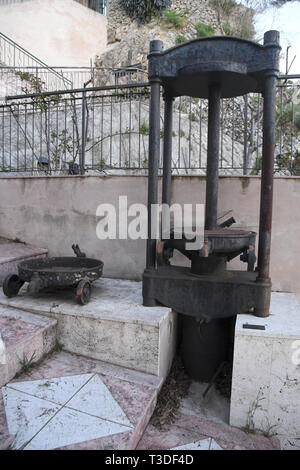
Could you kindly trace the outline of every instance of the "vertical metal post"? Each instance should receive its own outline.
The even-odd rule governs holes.
[[[248,153],[248,94],[244,96],[244,140],[243,161],[243,175],[248,175],[249,170]]]
[[[173,98],[166,96],[164,98],[165,102],[164,113],[164,130],[163,153],[163,176],[162,199],[162,203],[170,206],[171,202],[171,185],[172,163],[172,141],[173,119]]]
[[[267,287],[264,301],[260,308],[256,309],[256,315],[264,317],[269,315],[269,309],[271,285],[269,274],[271,239],[272,213],[273,199],[273,183],[274,161],[275,136],[276,88],[277,75],[276,70],[271,70],[266,73],[265,80],[264,93],[263,128],[262,174],[261,179],[260,221],[259,226],[258,274],[257,282],[264,283]],[[279,35],[277,31],[268,31],[264,37],[264,45],[269,45],[279,44]]]
[[[85,155],[86,135],[86,93],[85,90],[82,94],[82,136],[81,143],[80,164],[80,174],[84,175],[85,171]]]
[[[205,218],[205,230],[211,230],[217,227],[218,193],[219,147],[220,121],[220,105],[221,93],[220,86],[216,84],[212,84],[209,89],[208,129],[207,161],[206,195]]]
[[[160,153],[160,80],[157,76],[150,78],[150,86],[151,90],[150,97],[149,122],[149,148],[148,191],[148,235],[147,244],[146,269],[155,268],[156,262],[156,239],[152,239],[151,209],[153,205],[158,203],[158,173]],[[150,42],[150,54],[161,52],[163,45],[161,41],[155,40]]]

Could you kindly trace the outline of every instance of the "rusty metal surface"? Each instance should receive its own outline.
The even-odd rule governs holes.
[[[270,30],[264,34],[264,44],[233,37],[213,37],[196,39],[164,51],[162,41],[156,40],[150,42],[149,65],[149,80],[151,85],[149,155],[148,211],[158,198],[158,167],[160,156],[160,115],[159,86],[163,87],[166,99],[164,130],[166,134],[164,151],[163,202],[169,202],[171,187],[170,161],[172,157],[169,137],[172,131],[171,108],[171,99],[178,96],[209,98],[206,204],[205,209],[205,230],[202,249],[186,250],[186,241],[193,242],[191,238],[172,236],[156,249],[157,240],[147,239],[147,268],[144,273],[143,284],[144,305],[152,306],[159,302],[181,313],[198,316],[205,319],[235,315],[253,308],[256,315],[267,316],[269,312],[271,285],[269,273],[272,213],[274,149],[275,99],[276,78],[279,72],[279,32]],[[220,116],[220,98],[240,96],[250,92],[264,93],[262,176],[259,237],[258,272],[254,274],[256,233],[219,227],[217,223]],[[169,255],[175,248],[192,261],[192,269],[178,271],[176,266],[169,265]],[[241,261],[248,262],[248,272],[238,271],[230,277],[225,264],[242,252]],[[152,234],[150,217],[148,223],[148,236]],[[228,225],[235,221],[228,219]]]
[[[82,279],[86,278],[92,281],[97,279],[102,276],[103,265],[102,261],[89,258],[59,257],[53,258],[34,259],[20,263],[18,267],[19,276],[22,281],[29,282],[32,280],[33,276],[37,276],[42,282],[43,287],[58,286],[68,286],[75,285]]]
[[[184,95],[205,98],[209,98],[209,89],[212,83],[220,83],[222,98],[244,95],[248,92],[264,92],[264,79],[265,72],[275,68],[279,74],[279,53],[280,49],[277,31],[270,31],[266,33],[268,40],[267,44],[261,45],[255,42],[234,37],[216,36],[196,39],[166,50],[150,50],[149,59],[149,79],[160,77],[165,90],[171,96],[180,96]],[[154,41],[162,44],[161,41]]]

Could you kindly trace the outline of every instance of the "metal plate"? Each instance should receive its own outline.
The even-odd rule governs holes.
[[[37,274],[46,286],[65,286],[77,284],[82,279],[86,278],[90,280],[98,279],[102,275],[103,267],[103,262],[99,260],[88,258],[62,257],[57,257],[55,258],[44,258],[25,261],[19,264],[18,269],[20,278],[24,281],[30,282],[33,276]]]

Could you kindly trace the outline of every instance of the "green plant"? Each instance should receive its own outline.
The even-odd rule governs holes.
[[[163,21],[177,28],[179,28],[185,26],[186,22],[186,18],[175,11],[171,10],[165,10],[162,15]]]
[[[223,30],[225,34],[225,35],[230,36],[236,36],[238,35],[236,31],[230,24],[227,23],[223,25]]]
[[[296,176],[300,176],[300,154],[297,150],[295,153],[292,158],[291,152],[288,152],[279,154],[275,156],[276,165],[279,171],[287,170],[291,175]]]
[[[21,366],[21,369],[20,373],[26,373],[29,369],[33,367],[35,354],[35,350],[29,359],[28,360],[24,352],[23,354],[23,357],[19,362]]]
[[[106,162],[104,159],[100,159],[100,160],[97,165],[97,167],[101,170],[107,167]]]
[[[217,12],[221,11],[223,13],[222,14],[227,16],[231,14],[233,10],[237,5],[237,4],[235,0],[210,0],[210,4]]]
[[[195,25],[197,37],[203,37],[210,36],[214,35],[214,29],[210,26],[203,23],[198,23]]]
[[[142,23],[146,23],[150,21],[152,17],[160,15],[162,11],[170,6],[172,0],[121,0],[121,5],[128,16],[135,18],[138,22]]]
[[[180,35],[177,35],[175,40],[176,44],[180,44],[185,42],[186,40],[184,36],[179,34]]]
[[[247,415],[246,424],[244,428],[244,431],[248,433],[255,433],[256,429],[255,427],[254,416],[257,410],[262,408],[260,402],[266,398],[263,397],[263,393],[262,388],[260,388],[255,399],[251,405],[248,411]]]
[[[140,126],[139,132],[140,130],[140,134],[147,135],[149,134],[149,128],[145,122]]]
[[[263,392],[262,387],[260,387],[255,399],[251,405],[247,414],[246,426],[242,429],[248,433],[258,433],[264,436],[269,438],[277,434],[274,430],[278,426],[277,424],[271,425],[267,417],[264,418],[266,425],[264,429],[258,428],[255,425],[254,416],[257,410],[262,408],[260,402],[265,399]]]
[[[244,39],[253,39],[255,32],[253,25],[249,22],[244,21],[241,26],[240,30],[239,31],[239,36]]]
[[[54,349],[56,352],[60,352],[63,349],[64,345],[58,341],[58,340],[57,338],[55,344]]]

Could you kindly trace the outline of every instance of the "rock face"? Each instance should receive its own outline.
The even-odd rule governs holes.
[[[149,98],[147,94],[139,96],[136,89],[132,89],[129,95],[106,91],[100,98],[89,97],[87,104],[87,118],[85,160],[87,166],[96,170],[110,172],[116,169],[126,172],[130,169],[136,171],[146,169],[148,165],[149,117]],[[178,28],[160,18],[153,18],[150,23],[141,25],[127,16],[120,5],[120,0],[109,0],[107,6],[108,28],[108,46],[106,52],[96,60],[96,66],[103,68],[94,78],[94,86],[115,84],[115,77],[111,70],[126,65],[135,65],[139,69],[144,70],[144,76],[130,77],[131,80],[147,82],[147,57],[150,41],[154,39],[162,39],[165,49],[175,46],[179,35],[188,41],[196,37],[196,24],[201,23],[211,26],[217,34],[223,34],[223,24],[217,11],[211,7],[213,0],[173,0],[170,8],[186,20],[184,25]],[[68,171],[68,162],[78,161],[81,149],[81,103],[75,111],[70,104],[57,103],[57,107],[50,105],[49,116],[37,109],[35,118],[28,109],[25,117],[25,113],[11,106],[5,125],[5,133],[0,138],[3,149],[2,165],[6,169],[19,164],[19,168],[35,169],[40,156],[47,156],[56,170],[64,172]],[[174,172],[179,174],[198,173],[205,173],[207,145],[207,101],[182,97],[174,101],[173,152],[172,156]],[[243,98],[238,98],[234,101],[224,100],[222,111],[222,132],[220,138],[220,165],[224,174],[240,172],[243,164],[243,145],[244,135],[243,112]],[[161,108],[161,148],[163,144],[163,120],[164,112],[162,99]],[[128,80],[126,76],[117,78],[119,84]],[[232,18],[236,17],[240,7],[235,7]]]
[[[230,24],[230,35],[234,31],[239,31],[238,26],[241,20],[241,15],[251,14],[251,10],[237,4],[224,18],[217,10],[212,7],[212,2],[208,0],[173,0],[169,9],[179,14],[184,20],[184,25],[180,27],[175,27],[171,22],[167,22],[160,18],[155,17],[148,23],[140,26],[136,21],[126,15],[120,4],[120,0],[109,0],[107,7],[107,17],[108,21],[107,30],[107,47],[106,52],[99,57],[96,57],[95,64],[100,67],[110,67],[114,68],[131,64],[140,64],[141,67],[147,67],[147,56],[149,48],[149,42],[154,39],[159,39],[163,41],[165,49],[174,46],[179,36],[186,41],[197,38],[196,25],[202,23],[213,28],[215,34],[228,34],[228,28]],[[107,77],[103,77],[105,82]]]
[[[196,33],[195,24],[201,22],[209,25],[214,28],[216,33],[221,33],[218,23],[216,12],[209,6],[207,0],[185,0],[181,1],[177,0],[173,0],[171,8],[185,18],[185,27],[177,28],[170,23],[166,23],[158,18],[153,18],[151,22],[141,25],[125,14],[120,4],[120,0],[109,0],[107,10],[108,25],[107,32],[108,36],[107,38],[108,46],[106,52],[96,59],[96,65],[102,67],[119,67],[126,64],[141,64],[142,67],[147,67],[147,57],[150,41],[154,39],[159,39],[163,41],[165,48],[173,47],[176,43],[176,38],[179,34],[188,40],[196,37]]]
[[[102,85],[112,84],[112,76],[106,69],[134,65],[139,69],[144,69],[145,73],[143,81],[147,82],[147,58],[150,40],[159,39],[163,41],[165,49],[175,46],[179,39],[187,41],[197,37],[196,24],[202,23],[211,27],[216,35],[226,34],[225,28],[230,22],[231,32],[238,29],[237,24],[242,14],[249,13],[249,9],[235,5],[225,18],[223,13],[212,7],[213,0],[173,0],[169,9],[179,14],[184,20],[184,26],[176,27],[170,22],[164,21],[163,17],[154,17],[148,24],[141,24],[126,15],[120,4],[120,0],[110,0],[107,7],[108,29],[108,46],[106,52],[96,59],[96,65],[104,69],[97,77],[97,84]],[[189,168],[196,168],[201,171],[206,165],[207,115],[207,101],[203,100],[200,108],[199,101],[183,99],[179,102],[178,99],[174,106],[173,157],[173,166],[176,172],[185,171]],[[241,168],[243,164],[243,98],[237,98],[234,105],[231,100],[225,100],[224,111],[222,118],[223,131],[221,137],[220,158],[222,162],[223,172],[238,172],[230,167]],[[119,132],[115,130],[113,140],[116,146],[111,154],[119,155],[119,160],[125,159],[125,166],[138,161],[147,163],[148,153],[148,135],[137,136],[134,132],[130,137],[130,143],[123,141],[129,138],[126,134],[119,140]],[[133,103],[132,109],[132,122],[136,121],[137,131],[141,126],[138,122],[140,107]],[[148,124],[148,102],[144,110],[142,122]],[[163,106],[161,106],[161,123],[163,120]],[[112,122],[120,121],[117,114]],[[102,146],[107,145],[107,139],[103,139]],[[126,112],[121,120],[126,123]],[[132,155],[139,154],[138,158]]]

